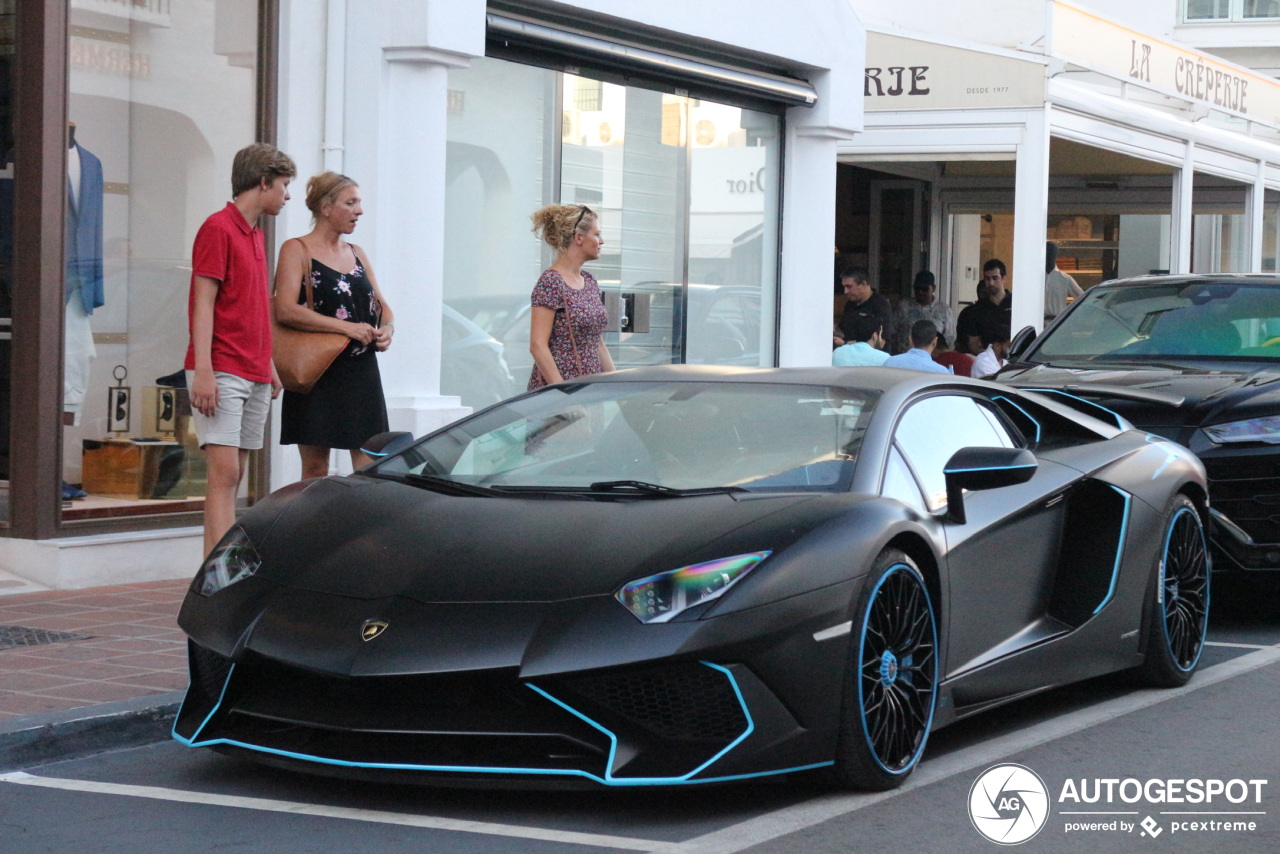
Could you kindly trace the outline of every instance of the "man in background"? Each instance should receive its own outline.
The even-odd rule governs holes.
[[[881,322],[882,335],[886,342],[893,340],[893,329],[892,310],[888,299],[874,291],[869,279],[869,274],[865,268],[852,267],[845,270],[841,276],[841,283],[847,299],[840,324],[842,343],[853,339],[853,317],[862,314],[875,315]]]
[[[900,301],[894,309],[893,321],[896,338],[892,352],[901,353],[910,349],[910,329],[917,320],[931,320],[940,334],[949,341],[954,339],[956,331],[956,318],[950,306],[936,299],[936,281],[933,273],[928,270],[917,272],[913,284],[913,299]]]
[[[980,353],[984,346],[981,341],[982,331],[994,329],[1002,318],[1011,318],[1012,295],[1007,289],[1007,269],[1000,259],[990,259],[983,266],[982,292],[978,301],[961,312],[961,317],[958,321],[956,347],[958,351],[973,354]]]
[[[861,314],[854,317],[851,323],[851,340],[834,350],[832,360],[833,366],[880,366],[890,355],[884,351],[884,342],[880,318],[870,314]]]
[[[1011,327],[1008,320],[990,325],[983,333],[983,341],[988,346],[975,358],[970,375],[975,378],[985,378],[994,375],[1006,364],[1011,342]]]
[[[1047,323],[1067,308],[1068,298],[1075,300],[1083,296],[1083,291],[1073,277],[1061,271],[1057,266],[1057,248],[1055,242],[1049,241],[1046,244],[1046,277],[1044,303],[1044,319]]]
[[[931,354],[935,347],[938,334],[936,326],[929,320],[919,320],[911,326],[910,340],[913,347],[905,353],[889,357],[884,363],[883,367],[893,367],[937,373],[950,374],[952,370],[934,361]],[[945,425],[939,425],[940,429],[945,429]]]

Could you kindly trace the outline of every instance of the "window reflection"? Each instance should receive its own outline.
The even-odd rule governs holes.
[[[995,416],[970,397],[941,395],[925,399],[911,406],[903,416],[896,431],[896,442],[920,479],[929,509],[937,510],[947,504],[944,470],[946,463],[954,453],[964,447],[1014,447],[1014,442]]]
[[[460,395],[465,406],[486,406],[503,387],[509,395],[525,390],[533,362],[529,354],[530,291],[551,258],[529,234],[529,214],[543,203],[584,204],[598,213],[605,243],[600,258],[586,266],[600,284],[611,320],[604,338],[618,367],[676,363],[770,365],[774,363],[772,313],[776,276],[780,117],[727,105],[484,58],[450,73],[451,102],[466,106],[450,113],[444,303],[498,345],[508,376],[490,359],[487,367],[457,348],[443,353],[442,393]]]

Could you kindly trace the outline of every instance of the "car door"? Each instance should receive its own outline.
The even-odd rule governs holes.
[[[1080,473],[1041,459],[1031,480],[1024,484],[964,493],[964,523],[947,516],[947,496],[944,468],[953,453],[964,447],[1018,447],[1023,439],[987,400],[976,395],[939,394],[916,400],[904,411],[896,427],[894,446],[920,485],[925,509],[942,519],[947,546],[948,639],[945,672],[948,678],[988,665],[1064,629],[1045,615],[1060,547],[1066,508],[1061,498]]]

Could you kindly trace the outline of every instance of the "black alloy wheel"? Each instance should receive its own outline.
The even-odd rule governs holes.
[[[1168,512],[1162,549],[1156,568],[1155,588],[1156,600],[1150,604],[1146,633],[1146,663],[1138,670],[1143,682],[1156,686],[1177,687],[1189,681],[1198,664],[1206,637],[1210,596],[1210,565],[1203,523],[1195,505],[1182,494],[1172,501]]]
[[[898,787],[908,777],[923,753],[934,711],[938,681],[937,623],[923,576],[908,556],[894,549],[882,552],[869,576],[853,620],[849,670],[845,679],[842,726],[833,773],[838,783],[858,789],[883,790]]]

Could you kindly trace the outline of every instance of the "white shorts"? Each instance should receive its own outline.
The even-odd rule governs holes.
[[[226,372],[215,371],[214,375],[218,385],[219,401],[214,415],[209,417],[192,408],[193,423],[201,449],[208,444],[222,445],[248,450],[263,448],[265,425],[270,408],[272,387],[270,383],[254,382]],[[194,385],[194,371],[186,371],[188,390]]]

